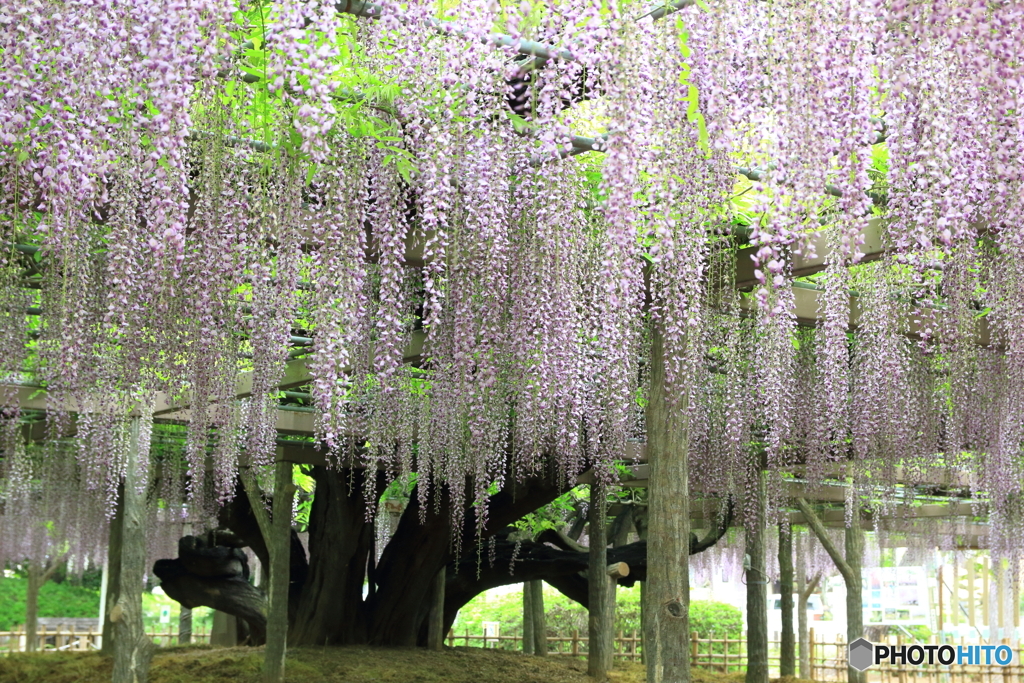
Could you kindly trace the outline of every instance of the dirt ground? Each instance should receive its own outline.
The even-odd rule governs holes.
[[[361,647],[302,648],[289,651],[286,678],[287,683],[591,683],[584,660],[555,656],[539,658],[506,651],[461,647],[434,653],[419,649],[377,649]],[[150,683],[258,683],[263,649],[244,648],[216,649],[200,646],[158,649],[151,670]],[[0,658],[0,683],[109,683],[112,662],[96,653],[51,652],[30,655],[20,654]],[[641,664],[618,662],[610,683],[644,683],[644,670]],[[718,674],[694,670],[693,683],[743,683],[743,674]],[[792,678],[784,683],[800,683]]]

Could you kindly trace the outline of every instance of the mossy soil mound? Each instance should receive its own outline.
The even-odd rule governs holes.
[[[584,660],[553,656],[545,658],[530,657],[517,653],[477,648],[456,648],[434,653],[419,649],[377,649],[361,647],[301,649],[289,650],[286,681],[296,683],[590,683]],[[221,649],[193,646],[158,650],[151,669],[150,683],[258,683],[263,649],[243,648]],[[111,660],[96,653],[52,653],[22,654],[0,658],[0,683],[109,683],[112,669]],[[644,666],[634,663],[618,663],[610,683],[644,683]],[[743,674],[717,674],[694,670],[693,683],[743,683]]]

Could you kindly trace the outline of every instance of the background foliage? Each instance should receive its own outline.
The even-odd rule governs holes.
[[[470,635],[482,635],[484,622],[499,622],[501,636],[522,636],[522,593],[521,589],[502,593],[492,591],[482,594],[467,604],[459,613],[453,627],[457,636],[465,633],[468,628]],[[743,619],[740,610],[728,604],[710,601],[692,601],[690,607],[691,629],[703,638],[739,638],[743,631]],[[575,629],[585,638],[587,631],[587,611],[581,606],[545,584],[544,597],[548,636],[553,637],[570,637]],[[640,611],[640,586],[629,588],[619,588],[616,594],[617,602],[615,631],[627,634],[641,630]]]
[[[100,600],[99,591],[66,583],[58,583],[48,582],[41,587],[39,599],[39,617],[64,617],[75,618],[98,617]],[[0,630],[9,630],[16,625],[24,624],[25,619],[25,600],[27,581],[21,578],[0,578]]]

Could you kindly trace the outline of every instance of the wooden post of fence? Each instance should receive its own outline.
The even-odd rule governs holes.
[[[966,665],[960,665],[960,672],[961,680],[964,681],[968,680],[966,673]],[[963,646],[964,644],[964,639],[961,635],[960,640],[960,645]]]
[[[811,680],[817,680],[815,673],[816,669],[815,658],[815,629],[810,627],[808,635],[808,644]]]
[[[1020,582],[1019,571],[1020,567],[1019,563],[1015,562],[1013,570],[1010,574],[1012,578],[1012,596],[1011,603],[1013,606],[1012,610],[1013,620],[1013,625],[1015,628],[1020,626]]]
[[[722,660],[724,665],[721,670],[724,674],[729,672],[729,665],[731,657],[729,646],[729,640],[727,632],[723,639],[723,655]],[[708,659],[709,663],[714,663],[713,648],[709,643],[709,648]],[[714,669],[713,665],[711,668]]]
[[[957,562],[954,562],[953,566],[952,587],[951,591],[950,610],[952,618],[953,627],[959,626],[960,609],[959,582],[959,566]]]
[[[943,569],[943,565],[940,565],[938,569],[938,629],[940,633],[944,628],[944,596],[943,592],[944,588]]]
[[[898,683],[905,683],[907,674],[906,670],[903,666],[899,668],[897,677]],[[897,634],[897,647],[903,647],[904,643],[902,634]]]
[[[448,641],[449,647],[455,648],[454,647],[454,642],[455,638],[453,629],[449,629],[448,636]]]
[[[579,656],[579,633],[578,629],[574,629],[571,644],[571,652],[572,656]]]
[[[691,631],[691,668],[698,664],[698,635],[695,631]]]
[[[1011,658],[1011,664],[1008,666],[1001,667],[1002,671],[1002,677],[1003,683],[1007,683],[1008,676],[1009,670],[1014,664]],[[1000,640],[1002,645],[1009,646],[1010,642],[1008,638],[1004,638]],[[1000,603],[1000,608],[1002,605],[1002,600]],[[1018,659],[1017,665],[1019,665],[1019,661]]]

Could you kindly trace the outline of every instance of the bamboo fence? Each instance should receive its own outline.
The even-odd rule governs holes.
[[[62,625],[54,627],[40,625],[37,630],[38,649],[45,652],[58,651],[86,651],[99,649],[101,632],[94,627],[83,629]],[[27,636],[23,626],[19,626],[10,631],[0,631],[0,653],[26,650]],[[177,625],[168,625],[167,629],[146,632],[156,645],[163,647],[177,645],[179,636]],[[191,642],[206,644],[210,643],[210,632],[202,629],[197,629],[191,633]]]
[[[878,666],[867,670],[868,683],[1024,683],[1023,648],[1003,640],[1015,653],[1009,666],[989,665],[926,665]],[[694,632],[691,637],[691,662],[695,668],[723,673],[735,673],[746,671],[746,638],[703,638]],[[816,639],[811,628],[810,647],[811,678],[816,681],[843,682],[847,680],[847,645],[842,637],[831,640]],[[451,648],[459,645],[521,651],[521,636],[472,635],[467,628],[463,633],[449,631],[446,642]],[[587,654],[587,637],[576,631],[569,637],[548,637],[548,654],[581,657]],[[614,655],[616,660],[640,662],[642,658],[641,636],[638,632],[627,634],[620,632],[615,639]],[[780,641],[769,640],[769,669],[772,678],[779,677]],[[946,642],[954,646],[984,643],[960,639]],[[896,637],[890,639],[891,645],[908,645],[913,643]],[[939,644],[934,636],[926,644]]]

